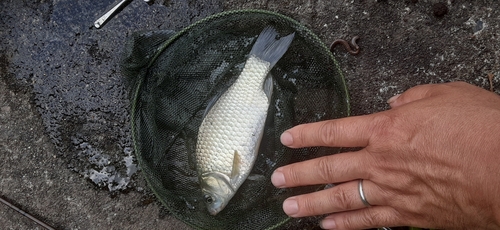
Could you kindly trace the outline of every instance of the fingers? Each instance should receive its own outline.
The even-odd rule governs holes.
[[[295,148],[317,146],[346,147],[366,147],[377,126],[377,114],[367,115],[330,120],[307,124],[298,125],[284,132],[281,136],[281,143],[289,147]],[[399,95],[397,95],[389,99],[388,102],[392,108],[394,108],[419,100],[446,93],[455,88],[472,87],[471,85],[460,82],[453,83],[420,85],[412,88]]]
[[[317,158],[284,166],[276,169],[271,178],[273,185],[280,188],[320,184],[337,183],[354,180],[360,178],[370,178],[369,170],[366,169],[372,160],[369,154],[367,154],[365,149],[355,152],[341,153]]]
[[[326,229],[365,229],[387,227],[404,225],[401,221],[401,217],[396,210],[388,206],[373,206],[375,207],[366,208],[352,211],[337,213],[331,215],[322,220],[320,224],[321,228]]]
[[[337,185],[331,188],[311,193],[288,198],[283,204],[283,209],[286,214],[292,217],[300,217],[318,215],[355,210],[366,208],[362,201],[358,188],[359,179]],[[386,199],[381,197],[383,193],[380,192],[380,188],[370,181],[365,179],[363,182],[363,189],[365,197],[371,205],[379,205]]]
[[[298,125],[284,132],[281,136],[281,142],[285,145],[289,147],[295,148],[317,146],[346,147],[365,147],[368,143],[371,134],[369,131],[374,127],[374,116],[370,115],[366,115],[364,116],[350,117],[313,123]]]

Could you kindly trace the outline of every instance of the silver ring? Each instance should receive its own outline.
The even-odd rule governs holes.
[[[358,183],[358,189],[362,203],[367,207],[370,207],[371,205],[367,200],[364,193],[363,188],[363,179],[360,179]]]

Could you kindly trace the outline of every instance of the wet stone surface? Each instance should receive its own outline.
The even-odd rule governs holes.
[[[37,1],[0,1],[0,163],[0,194],[23,209],[58,229],[182,229],[186,227],[165,211],[147,188],[144,179],[137,173],[138,169],[131,142],[128,93],[119,70],[119,62],[124,43],[133,32],[160,29],[179,30],[195,21],[222,10],[219,1],[158,1],[150,5],[140,1],[134,1],[99,30],[92,27],[95,20],[111,8],[115,1]],[[0,204],[0,229],[35,229],[40,227],[4,206]]]
[[[489,90],[491,77],[494,91],[500,93],[500,7],[497,1],[449,1],[427,0],[384,1],[368,0],[344,1],[294,0],[288,1],[266,0],[190,1],[172,0],[156,1],[151,5],[135,0],[101,29],[92,28],[93,22],[108,10],[116,1],[25,0],[21,1],[5,0],[0,3],[0,194],[50,224],[62,229],[181,229],[185,226],[166,214],[146,188],[144,178],[139,174],[131,144],[128,93],[119,71],[118,63],[125,40],[135,31],[163,29],[178,30],[201,18],[223,10],[251,8],[265,9],[278,12],[294,18],[310,28],[327,44],[338,38],[350,39],[354,35],[360,36],[361,54],[352,57],[340,47],[333,50],[345,75],[351,98],[352,112],[355,116],[389,109],[385,101],[392,96],[418,84],[447,82],[463,80]],[[36,229],[36,225],[0,204],[0,229]]]
[[[1,12],[8,41],[4,46],[5,54],[9,60],[12,81],[32,89],[35,104],[41,116],[46,131],[61,157],[67,160],[67,167],[89,179],[97,185],[111,191],[124,190],[135,187],[133,176],[137,170],[130,134],[128,94],[119,71],[119,62],[123,45],[128,36],[135,31],[167,28],[179,30],[194,21],[219,11],[218,3],[207,2],[187,3],[183,1],[175,1],[159,2],[150,6],[140,1],[134,1],[101,29],[92,28],[94,20],[111,8],[113,1],[84,2],[66,1],[56,1],[8,2],[4,1],[5,7],[19,10]]]

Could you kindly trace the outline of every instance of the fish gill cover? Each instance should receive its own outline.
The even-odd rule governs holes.
[[[322,185],[288,189],[278,189],[272,186],[269,178],[275,169],[283,165],[338,152],[336,148],[318,148],[289,149],[280,144],[279,137],[284,130],[298,124],[349,116],[349,101],[344,79],[333,56],[322,42],[309,30],[291,18],[271,12],[255,10],[225,12],[206,18],[176,33],[162,30],[135,34],[128,43],[122,64],[122,72],[126,77],[129,85],[131,100],[132,129],[135,151],[139,164],[150,186],[160,200],[175,216],[191,226],[200,229],[250,229],[299,228],[308,222],[301,220],[290,220],[281,209],[284,198],[297,194],[322,189]],[[229,88],[239,75],[258,35],[267,25],[275,28],[282,37],[295,32],[295,37],[288,50],[270,72],[274,80],[273,91],[258,156],[251,173],[265,179],[245,181],[225,209],[215,216],[210,215],[206,208],[197,175],[195,152],[198,133],[206,107],[212,99]]]

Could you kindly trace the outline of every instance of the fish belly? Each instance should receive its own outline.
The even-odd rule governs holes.
[[[269,105],[269,100],[263,89],[263,85],[269,70],[270,63],[253,56],[250,56],[246,63],[244,68],[236,81],[218,100],[208,112],[203,120],[199,130],[196,150],[197,170],[200,175],[209,172],[217,172],[224,173],[230,177],[233,171],[233,165],[238,166],[237,172],[238,172],[237,178],[232,178],[234,188],[237,189],[243,182],[250,172],[256,159],[263,131]],[[234,163],[235,155],[238,153],[240,162]]]

